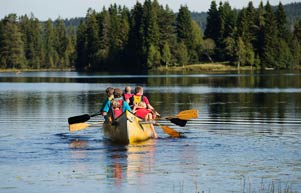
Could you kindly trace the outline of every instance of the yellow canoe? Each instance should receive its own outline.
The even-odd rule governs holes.
[[[125,111],[121,116],[117,118],[113,124],[109,122],[105,122],[103,125],[103,130],[104,136],[113,142],[125,144],[132,144],[136,142],[139,142],[147,140],[151,138],[154,138],[154,134],[152,128],[152,124],[148,123],[141,123],[142,119],[139,118],[132,113],[128,111]]]

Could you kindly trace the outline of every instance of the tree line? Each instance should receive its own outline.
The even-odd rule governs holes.
[[[45,22],[41,22],[31,14],[30,18],[26,15],[18,18],[16,14],[10,14],[0,21],[0,69],[64,69],[69,68],[75,63],[76,53],[75,47],[76,39],[76,29],[71,27],[67,29],[63,20],[59,18],[55,21],[49,20]]]
[[[78,70],[101,71],[141,71],[160,67],[183,66],[189,64],[211,62],[227,62],[232,65],[243,66],[254,66],[258,68],[272,68],[281,69],[300,68],[301,58],[301,20],[294,23],[293,27],[288,26],[286,15],[281,2],[274,11],[268,1],[264,6],[262,1],[256,9],[250,1],[247,7],[239,11],[232,8],[228,2],[218,4],[212,0],[207,18],[205,31],[203,33],[197,22],[192,19],[191,14],[187,6],[181,6],[178,12],[174,13],[169,7],[160,5],[157,0],[145,0],[143,4],[137,1],[132,10],[114,4],[107,8],[103,8],[100,12],[90,9],[77,27],[66,27],[63,20],[41,22],[33,16],[22,16],[18,18],[15,14],[10,14],[0,21],[0,69],[20,69],[24,68],[33,69],[64,69],[74,67]]]

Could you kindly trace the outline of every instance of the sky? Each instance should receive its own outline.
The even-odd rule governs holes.
[[[137,0],[0,0],[0,19],[11,13],[15,13],[19,16],[27,14],[28,15],[33,14],[37,18],[42,21],[49,19],[55,20],[59,17],[64,19],[68,18],[81,17],[85,17],[86,13],[89,7],[97,11],[101,11],[104,6],[108,8],[110,4],[126,5],[125,6],[131,9],[136,4]],[[210,8],[211,0],[158,0],[160,5],[168,5],[174,12],[178,11],[181,5],[187,5],[190,11],[205,12]],[[233,9],[234,8],[240,9],[248,5],[249,0],[228,0]],[[301,2],[301,0],[281,0],[282,4],[286,4],[294,2]],[[279,5],[279,0],[269,0],[271,5]],[[253,0],[253,5],[257,8],[261,0]],[[262,0],[265,5],[268,0]],[[145,0],[138,0],[143,3]],[[216,2],[221,2],[218,0],[216,0]]]

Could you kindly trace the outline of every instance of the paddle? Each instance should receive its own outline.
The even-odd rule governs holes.
[[[94,125],[102,124],[104,122],[99,122],[97,123],[90,124],[86,123],[78,123],[70,124],[69,127],[69,131],[72,132],[86,129],[88,127]]]
[[[99,115],[99,113],[97,113],[90,115],[86,114],[69,118],[68,120],[69,126],[69,131],[73,132],[85,129],[90,126],[103,123],[104,122],[94,123],[95,124],[82,123],[88,120],[92,117]],[[167,116],[159,119],[166,119],[173,123],[182,127],[184,127],[189,119],[199,118],[198,117],[198,111],[194,109],[190,109],[192,110],[185,110],[180,112],[175,116]],[[152,121],[150,122],[143,122],[146,123],[151,123],[160,126],[165,133],[174,138],[176,138],[181,137],[181,133],[167,126],[163,126],[158,123],[157,121],[153,122]]]
[[[175,116],[167,116],[159,119],[166,119],[170,121],[170,122],[182,127],[184,127],[186,124],[188,120],[198,118],[198,110],[194,109],[189,109],[191,110],[185,110],[180,112]]]
[[[70,117],[68,118],[68,122],[69,124],[82,123],[88,121],[90,118],[101,114],[102,113],[98,112],[91,115],[87,114],[80,115],[78,116]]]
[[[181,133],[167,126],[163,126],[161,125],[157,122],[151,123],[153,122],[145,122],[141,121],[142,125],[144,123],[150,123],[160,126],[165,133],[174,138],[176,138],[181,137]],[[85,123],[78,123],[70,124],[69,127],[69,131],[72,132],[73,132],[86,129],[87,128],[90,126],[101,124],[104,122],[98,122],[96,123],[91,123],[93,124]]]

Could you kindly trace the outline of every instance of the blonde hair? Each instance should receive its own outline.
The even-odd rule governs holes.
[[[126,92],[124,93],[128,93],[131,92],[131,87],[130,86],[126,86],[124,91]]]
[[[112,100],[111,104],[113,109],[120,108],[121,107],[120,103],[116,100]]]

